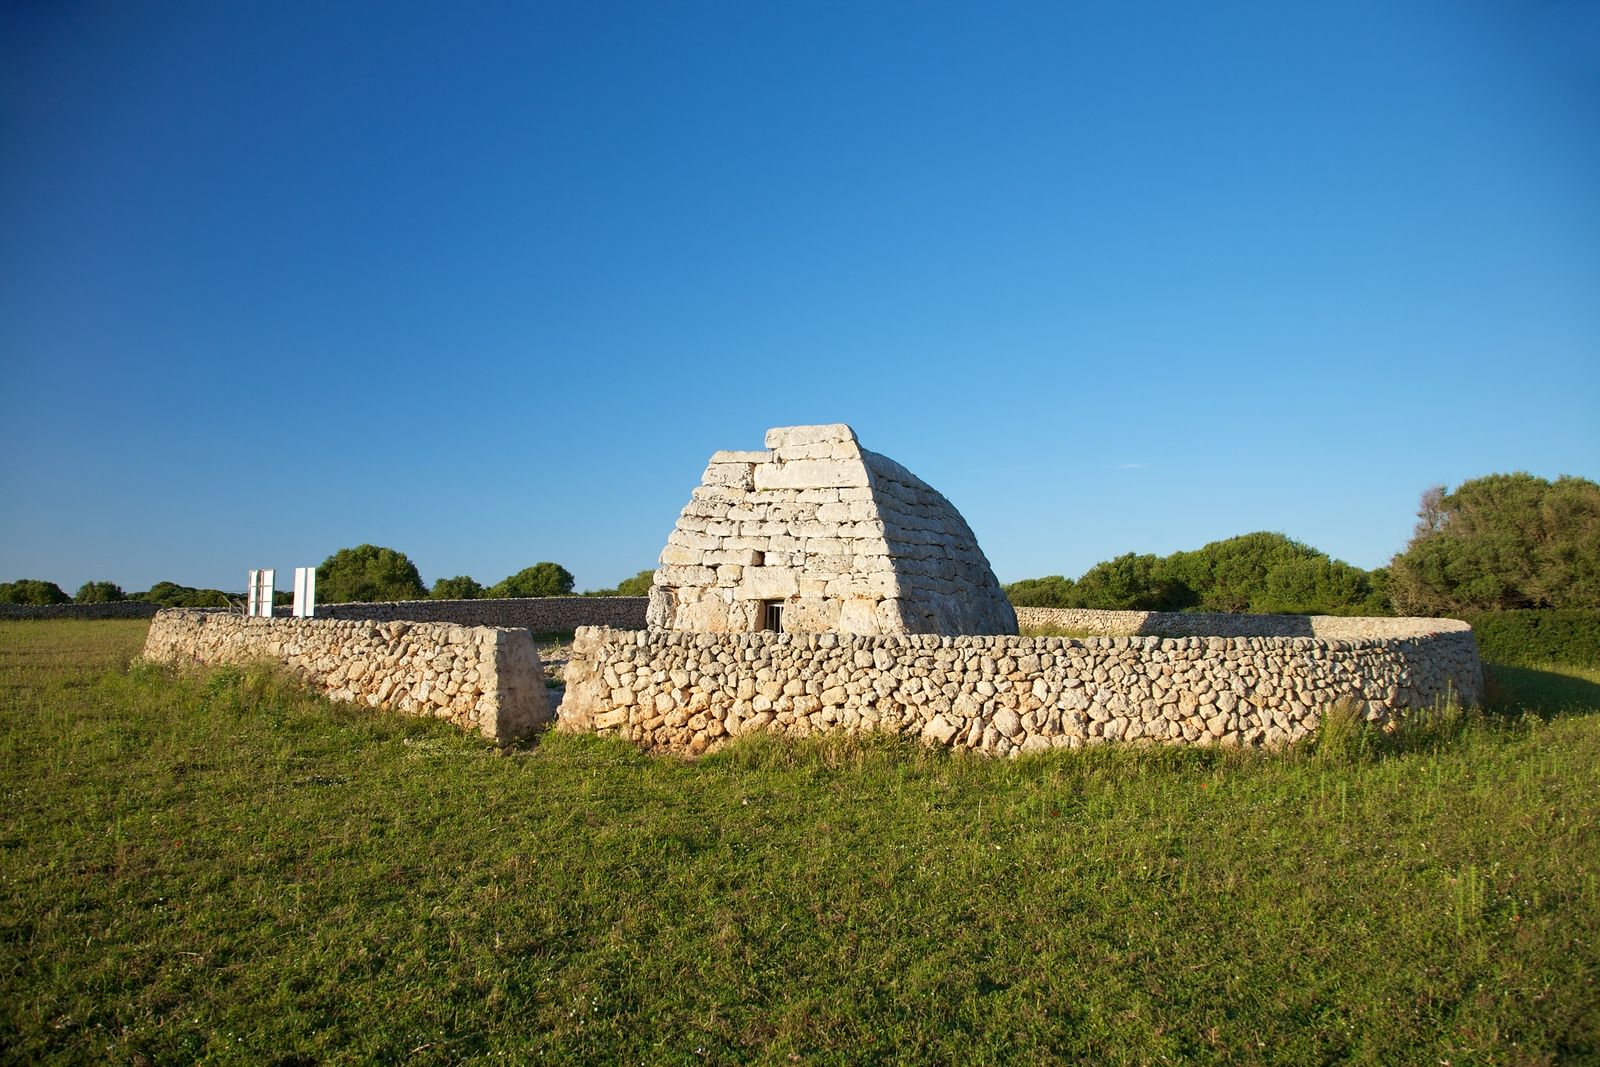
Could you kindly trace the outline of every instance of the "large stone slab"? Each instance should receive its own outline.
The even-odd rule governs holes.
[[[804,459],[758,466],[754,468],[754,487],[758,490],[789,489],[818,489],[868,486],[870,481],[864,464],[858,460],[822,460]]]
[[[820,424],[785,427],[777,427],[766,430],[764,439],[767,449],[775,449],[820,443],[857,443],[857,438],[852,428],[845,424]]]

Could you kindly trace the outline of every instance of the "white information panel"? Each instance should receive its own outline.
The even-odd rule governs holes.
[[[314,617],[315,601],[316,569],[312,567],[297,567],[295,571],[293,608],[292,613],[294,617]]]
[[[271,569],[253,570],[249,571],[248,603],[247,614],[251,616],[272,618],[275,570]]]

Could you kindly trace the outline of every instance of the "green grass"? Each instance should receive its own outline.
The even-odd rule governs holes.
[[[1448,715],[1388,739],[1348,726],[1336,741],[1275,756],[1179,749],[1104,749],[1004,762],[932,752],[887,740],[793,744],[756,737],[694,764],[644,756],[624,745],[562,734],[508,756],[439,724],[329,706],[258,670],[184,677],[128,664],[146,623],[0,623],[0,1059],[21,1062],[222,1062],[952,1063],[956,1062],[1518,1064],[1595,1061],[1600,1046],[1600,672],[1499,670],[1489,715]]]

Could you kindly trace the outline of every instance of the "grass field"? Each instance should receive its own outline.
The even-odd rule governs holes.
[[[1488,715],[1446,717],[1389,739],[1349,733],[1281,755],[1176,749],[1088,750],[1006,762],[932,752],[889,741],[792,744],[754,738],[692,765],[569,734],[505,755],[442,725],[326,705],[259,671],[186,677],[128,664],[143,639],[144,622],[0,623],[0,1058],[14,1062],[221,1062],[962,1063],[966,1062],[1536,1064],[1600,1060],[1600,670],[1497,669]]]

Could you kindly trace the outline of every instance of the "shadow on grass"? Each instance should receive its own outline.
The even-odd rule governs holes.
[[[1584,677],[1577,670],[1549,667],[1537,668],[1499,664],[1486,664],[1485,706],[1489,712],[1501,715],[1516,715],[1526,710],[1545,716],[1560,714],[1591,714],[1600,712],[1600,682]]]

